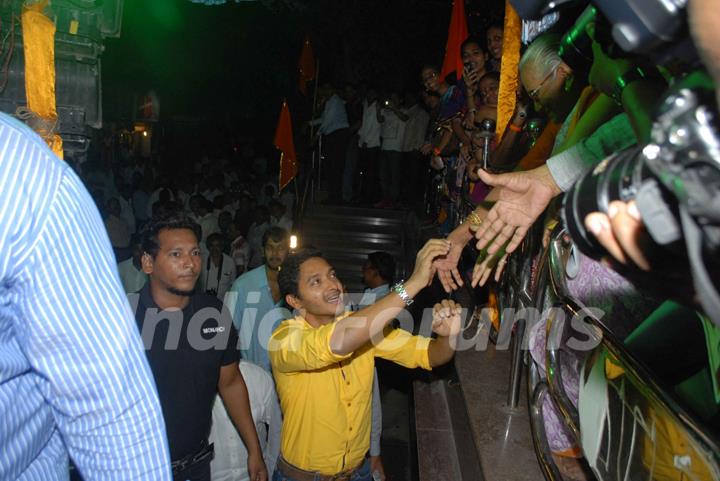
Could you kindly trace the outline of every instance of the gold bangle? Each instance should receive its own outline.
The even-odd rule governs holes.
[[[467,216],[466,220],[471,226],[476,227],[481,225],[483,221],[483,220],[478,214],[473,211]]]

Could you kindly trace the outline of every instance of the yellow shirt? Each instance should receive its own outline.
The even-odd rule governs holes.
[[[369,343],[349,355],[339,356],[330,351],[330,341],[336,322],[314,329],[301,316],[282,322],[273,333],[269,342],[269,355],[284,417],[281,438],[281,454],[291,464],[302,469],[332,475],[357,466],[362,462],[369,448],[372,388],[375,355],[410,368],[421,367],[430,371],[428,352],[430,339],[412,335],[406,331],[397,329],[375,344]]]

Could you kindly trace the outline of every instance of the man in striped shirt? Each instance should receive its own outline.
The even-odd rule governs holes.
[[[156,390],[135,323],[117,274],[113,252],[95,204],[71,168],[52,154],[43,141],[23,124],[4,114],[0,114],[0,299],[0,479],[51,481],[68,479],[68,453],[85,480],[171,480],[171,474],[165,429]]]

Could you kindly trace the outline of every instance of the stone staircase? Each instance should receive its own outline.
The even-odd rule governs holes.
[[[386,251],[395,257],[397,269],[396,274],[397,279],[405,278],[407,259],[415,259],[407,256],[409,246],[414,248],[414,242],[408,242],[408,229],[412,229],[413,224],[406,211],[396,210],[362,208],[346,206],[334,206],[314,205],[306,214],[302,222],[300,242],[301,246],[313,246],[319,249],[335,268],[338,276],[349,293],[361,293],[363,289],[361,277],[361,269],[369,254],[376,251]]]

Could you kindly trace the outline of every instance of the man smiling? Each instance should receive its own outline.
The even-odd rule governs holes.
[[[410,368],[421,367],[428,370],[448,362],[454,354],[452,344],[460,329],[460,310],[451,300],[436,305],[433,315],[433,329],[438,335],[438,339],[423,338],[398,329],[384,335],[384,329],[432,279],[431,265],[434,258],[447,254],[450,246],[446,240],[431,240],[418,253],[414,272],[408,281],[394,286],[392,292],[372,305],[351,314],[344,313],[343,287],[332,268],[319,252],[307,250],[290,255],[280,270],[279,285],[286,302],[297,311],[298,317],[284,321],[274,332],[269,342],[269,354],[284,416],[281,440],[281,455],[273,476],[274,480],[303,481],[371,481],[371,474],[367,455],[370,439],[371,397],[375,356],[381,357]]]

